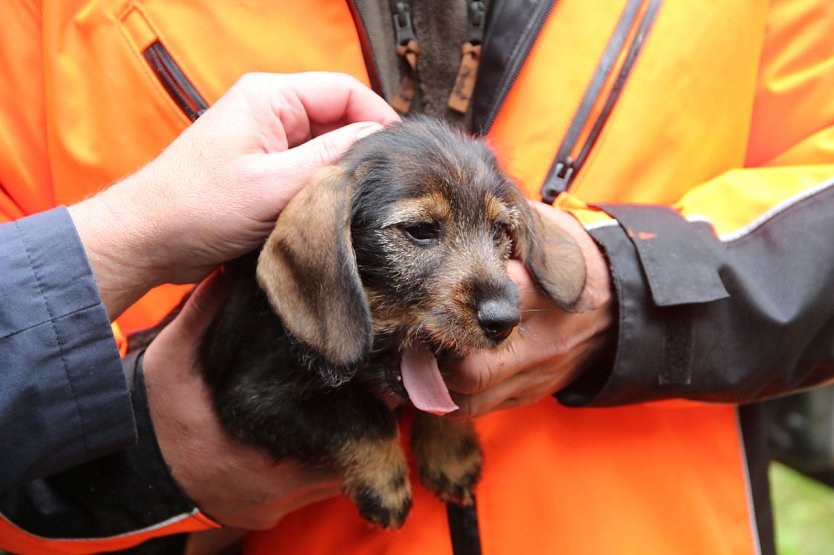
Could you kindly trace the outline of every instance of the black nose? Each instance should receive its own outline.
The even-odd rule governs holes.
[[[481,303],[477,311],[477,320],[488,338],[495,340],[501,340],[509,336],[513,329],[519,322],[520,318],[518,309],[515,304],[505,300],[500,300],[490,299]]]

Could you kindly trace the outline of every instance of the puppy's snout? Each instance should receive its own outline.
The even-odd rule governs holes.
[[[509,336],[513,329],[520,322],[520,316],[519,311],[516,305],[508,299],[493,299],[484,300],[478,307],[476,316],[478,321],[486,336],[492,340],[499,341],[504,339]]]

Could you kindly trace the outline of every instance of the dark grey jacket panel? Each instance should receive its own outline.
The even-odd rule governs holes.
[[[107,314],[100,298],[83,248],[66,208],[55,209],[0,226],[0,494],[35,477],[46,476],[133,444],[136,435],[130,398]]]
[[[687,222],[667,208],[651,206],[604,206],[619,221],[619,226],[602,227],[591,232],[608,257],[618,300],[618,336],[613,355],[613,366],[594,368],[557,396],[568,405],[614,405],[673,398],[740,403],[754,401],[813,385],[834,376],[834,180],[817,188],[815,193],[789,202],[735,236],[718,239],[707,223]]]

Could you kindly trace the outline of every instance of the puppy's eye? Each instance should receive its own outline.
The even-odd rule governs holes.
[[[500,243],[504,238],[509,237],[509,226],[506,224],[501,222],[497,222],[493,225],[492,232],[492,236],[495,243]]]
[[[422,222],[416,224],[406,225],[400,228],[403,234],[407,239],[420,246],[428,246],[437,243],[440,238],[440,228],[438,224],[434,222]]]

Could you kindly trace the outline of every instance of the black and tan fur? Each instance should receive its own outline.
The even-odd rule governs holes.
[[[359,141],[337,166],[323,169],[286,207],[262,250],[230,264],[225,273],[225,303],[204,339],[199,357],[223,423],[236,438],[263,447],[277,458],[291,457],[336,468],[344,477],[344,490],[367,520],[388,528],[401,526],[412,501],[405,458],[399,444],[397,418],[389,406],[406,398],[399,373],[400,355],[406,347],[419,343],[428,346],[441,363],[480,349],[497,347],[519,321],[519,295],[505,269],[509,257],[520,258],[546,293],[565,309],[576,302],[584,283],[584,265],[574,243],[533,216],[521,195],[499,169],[491,152],[481,142],[465,137],[430,119],[405,122]],[[444,499],[468,504],[481,470],[481,450],[471,423],[419,412],[411,439],[423,483]]]

